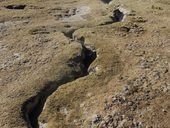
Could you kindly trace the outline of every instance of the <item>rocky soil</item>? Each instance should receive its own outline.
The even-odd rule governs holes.
[[[170,0],[129,0],[61,0],[0,0],[0,128],[170,128],[170,29]]]

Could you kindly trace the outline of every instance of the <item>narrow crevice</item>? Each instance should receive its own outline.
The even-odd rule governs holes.
[[[82,47],[84,47],[83,50],[84,48],[85,58],[83,60],[84,67],[83,72],[85,76],[89,74],[88,70],[91,63],[96,59],[97,55],[96,50],[92,50],[84,46]]]
[[[48,96],[50,96],[53,92],[54,91],[59,87],[53,85],[55,85],[55,82],[48,82],[50,83],[46,84],[46,88],[45,88],[42,90],[35,96],[27,100],[22,106],[22,108],[23,116],[25,120],[28,124],[28,127],[31,128],[38,128],[39,126],[38,122],[38,118],[43,109],[43,107]]]
[[[4,7],[7,9],[17,10],[21,10],[25,9],[26,5],[9,5]]]
[[[27,124],[28,128],[39,128],[38,118],[42,111],[43,111],[44,105],[48,97],[54,92],[58,89],[58,87],[62,85],[72,81],[76,79],[74,78],[69,78],[69,76],[65,76],[64,78],[59,81],[54,81],[48,82],[45,86],[45,88],[40,91],[37,95],[29,99],[22,105],[22,110],[21,108],[23,115],[24,120],[28,123]]]
[[[39,128],[38,118],[42,111],[43,111],[44,105],[48,97],[54,92],[58,89],[58,87],[69,82],[71,82],[81,77],[87,76],[89,73],[88,74],[88,69],[91,63],[96,59],[97,55],[96,56],[96,51],[86,47],[83,41],[82,46],[82,55],[78,56],[75,57],[70,60],[69,59],[68,66],[75,66],[79,65],[80,67],[80,71],[76,71],[76,70],[64,76],[63,76],[61,80],[57,81],[47,82],[49,83],[45,84],[45,88],[42,90],[35,96],[26,101],[22,106],[23,117],[28,124],[28,127],[31,128]],[[66,37],[73,39],[73,34],[75,30],[74,30],[64,34],[68,36]]]

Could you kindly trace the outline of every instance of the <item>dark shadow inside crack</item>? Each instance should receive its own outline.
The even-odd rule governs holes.
[[[22,105],[22,109],[23,117],[27,123],[28,127],[31,128],[39,128],[38,118],[41,113],[43,110],[44,105],[48,97],[49,96],[61,85],[66,83],[69,82],[69,79],[65,78],[59,81],[55,81],[49,82],[46,84],[45,88],[40,91],[37,95],[29,99]]]
[[[85,67],[83,73],[84,71],[84,75],[88,75],[89,74],[88,70],[90,65],[97,57],[97,55],[96,50],[92,50],[84,46],[83,45],[84,49],[85,57],[83,60],[84,65]]]
[[[9,5],[4,7],[7,9],[17,10],[21,10],[25,9],[26,5]]]

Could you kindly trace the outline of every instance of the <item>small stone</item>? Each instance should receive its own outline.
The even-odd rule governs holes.
[[[111,115],[107,115],[109,116],[104,117],[105,122],[108,124],[108,123],[112,123],[113,121],[113,117]]]
[[[155,79],[156,80],[160,79],[160,72],[156,71],[155,71],[153,75],[153,76]]]
[[[170,92],[170,84],[166,83],[162,85],[160,89],[162,91],[165,93]]]
[[[140,67],[143,69],[150,68],[151,64],[150,62],[146,60],[142,60],[140,63]]]
[[[120,95],[117,95],[112,98],[112,103],[117,104],[121,104],[125,103],[126,99],[124,96]]]
[[[168,112],[164,109],[161,110],[165,113],[166,113]]]
[[[95,124],[99,123],[102,119],[100,115],[94,114],[96,115],[93,115],[92,119],[92,123]]]
[[[132,106],[133,105],[133,101],[132,103],[131,101],[127,103],[129,105],[127,106]]]
[[[105,103],[104,108],[104,110],[106,110],[110,109],[113,105],[109,103]]]
[[[24,63],[24,64],[29,62],[29,59],[25,59],[21,62],[23,63]]]
[[[107,126],[105,121],[101,121],[100,125],[99,123],[99,128],[105,128]]]
[[[143,56],[145,53],[145,51],[139,51],[135,53],[135,56]]]

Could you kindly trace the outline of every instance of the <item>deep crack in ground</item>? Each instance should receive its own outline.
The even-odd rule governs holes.
[[[97,55],[96,56],[96,51],[92,50],[88,48],[84,45],[84,37],[82,41],[81,39],[81,42],[79,42],[82,46],[82,49],[84,56],[79,56],[83,58],[76,58],[71,60],[71,63],[80,63],[81,65],[81,72],[83,73],[77,73],[73,72],[74,78],[75,79],[70,79],[65,78],[61,79],[58,81],[51,81],[46,84],[45,88],[40,91],[37,95],[27,100],[22,106],[22,108],[23,116],[25,120],[28,124],[28,127],[31,128],[37,128],[39,127],[38,118],[42,111],[46,101],[49,96],[58,89],[58,87],[69,82],[71,82],[81,77],[87,76],[89,73],[88,74],[88,69],[91,63],[96,59]],[[67,33],[64,33],[65,36],[73,40],[73,34],[75,30],[73,30]],[[67,77],[69,78],[69,76]],[[83,44],[82,42],[83,41]]]
[[[87,76],[89,73],[88,74],[88,69],[91,63],[95,60],[97,56],[96,51],[86,47],[84,43],[85,43],[85,39],[83,36],[78,39],[77,39],[73,36],[74,32],[78,29],[67,29],[66,31],[62,31],[62,32],[65,36],[66,37],[72,41],[75,41],[81,44],[82,48],[83,56],[79,56],[82,58],[79,58],[77,57],[71,60],[70,59],[69,65],[71,66],[75,64],[76,63],[80,63],[80,65],[81,73],[73,72],[71,73],[74,75],[74,79],[62,79],[59,81],[54,81],[47,83],[44,89],[40,91],[37,95],[31,98],[24,103],[22,107],[22,111],[24,116],[24,118],[28,124],[29,127],[32,128],[37,128],[39,127],[38,118],[41,113],[43,110],[44,105],[48,97],[54,92],[58,89],[58,87],[69,82],[71,82],[81,77]],[[111,16],[111,20],[112,19],[111,23],[115,22],[119,22],[123,20],[124,15],[123,11],[122,13],[119,9],[117,9],[113,11],[113,16]],[[104,1],[105,3],[109,3],[111,1]],[[110,24],[109,22],[108,24]],[[105,25],[104,23],[103,25]]]

